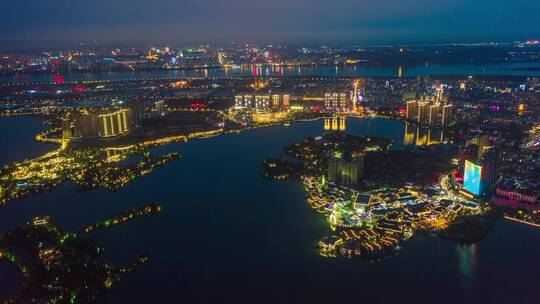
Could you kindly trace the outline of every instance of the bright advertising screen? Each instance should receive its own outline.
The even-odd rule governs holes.
[[[467,160],[465,163],[464,182],[464,189],[469,192],[475,195],[479,196],[481,193],[481,187],[482,167],[473,163],[473,162]]]

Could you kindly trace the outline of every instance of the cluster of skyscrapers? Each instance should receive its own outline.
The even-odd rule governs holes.
[[[125,107],[123,108],[93,109],[83,109],[72,114],[72,118],[64,121],[62,125],[63,139],[81,138],[106,137],[112,137],[127,133],[133,126],[134,121],[132,108]]]
[[[235,109],[255,109],[260,110],[279,109],[288,108],[290,105],[290,95],[286,94],[243,94],[235,96]]]
[[[359,106],[363,99],[360,87],[360,81],[356,80],[353,84],[353,90],[342,88],[328,88],[317,96],[308,96],[300,94],[292,96],[288,94],[263,93],[260,91],[266,84],[260,82],[256,82],[251,85],[254,90],[260,90],[256,93],[240,93],[235,96],[234,109],[240,109],[270,110],[277,109],[285,109],[290,108],[293,101],[296,103],[300,102],[304,102],[303,107],[313,109],[322,110],[328,112],[335,112],[346,113],[351,112],[358,113],[364,110],[364,107]]]
[[[120,101],[104,102],[91,102],[79,106],[71,110],[68,116],[65,117],[61,123],[62,133],[63,140],[73,140],[87,138],[109,138],[127,134],[133,130],[144,119],[156,116],[164,116],[167,112],[167,107],[162,100],[155,102],[152,107],[153,111],[147,111],[143,100],[133,100],[129,102]]]
[[[346,112],[350,110],[352,106],[351,99],[348,94],[343,92],[339,93],[338,92],[335,92],[331,93],[325,93],[324,96],[324,102],[325,108],[326,110],[330,110],[338,112]]]
[[[406,119],[423,125],[430,125],[446,126],[451,123],[452,115],[452,106],[448,101],[447,96],[444,96],[442,88],[437,88],[435,95],[423,95],[418,99],[411,96],[405,96],[406,104]]]

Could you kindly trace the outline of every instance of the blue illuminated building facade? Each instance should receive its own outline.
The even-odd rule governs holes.
[[[464,182],[464,189],[469,192],[473,194],[478,196],[482,194],[483,167],[476,164],[468,160],[465,161]]]

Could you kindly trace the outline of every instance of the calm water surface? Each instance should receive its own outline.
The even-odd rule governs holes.
[[[151,252],[151,261],[132,276],[116,285],[102,303],[304,303],[308,302],[433,303],[537,303],[536,284],[540,279],[540,267],[537,262],[540,251],[540,230],[500,220],[487,238],[473,245],[465,246],[429,236],[418,236],[406,243],[401,253],[378,262],[322,258],[316,252],[316,243],[329,231],[324,218],[308,206],[301,184],[295,181],[279,182],[262,180],[257,171],[264,158],[282,155],[282,146],[322,132],[322,121],[316,121],[288,127],[275,127],[160,147],[154,153],[177,151],[182,154],[182,159],[159,168],[152,174],[135,180],[117,192],[98,190],[77,192],[74,185],[67,184],[52,192],[15,202],[0,210],[0,233],[13,229],[35,215],[48,215],[63,228],[73,230],[126,209],[157,201],[164,207],[161,214],[109,229],[95,232],[92,236],[103,241],[105,248],[104,257],[118,264],[130,263],[141,249]],[[399,144],[403,141],[405,125],[398,121],[374,119],[348,121],[347,129],[349,133],[378,135],[393,139]],[[0,264],[0,278],[20,278],[13,270]],[[0,119],[4,128],[20,118]],[[11,290],[8,285],[0,284],[0,296]],[[21,144],[22,151],[28,148]]]
[[[36,157],[44,154],[49,151],[53,150],[57,147],[54,145],[40,143],[34,140],[35,135],[50,128],[50,126],[44,125],[41,118],[26,116],[27,117],[7,118],[0,118],[0,166]]]

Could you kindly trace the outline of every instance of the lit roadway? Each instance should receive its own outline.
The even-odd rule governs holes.
[[[454,187],[451,183],[450,174],[443,174],[439,179],[439,184],[441,188],[441,190],[445,192],[447,196],[455,202],[455,201],[464,202],[468,202],[470,201],[462,197],[459,193],[459,192],[455,191]]]

